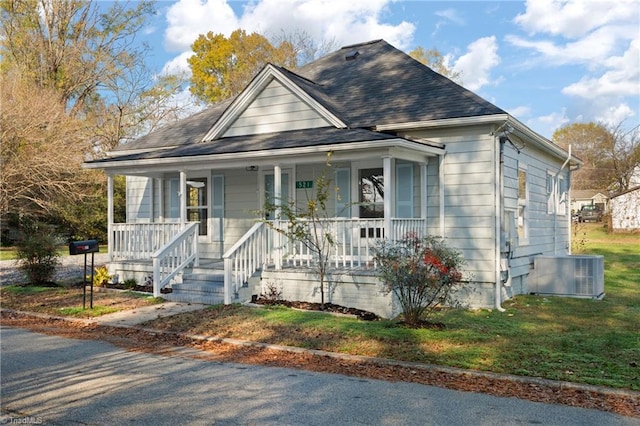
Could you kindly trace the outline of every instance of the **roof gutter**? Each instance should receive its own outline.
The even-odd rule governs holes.
[[[83,163],[83,169],[113,169],[134,168],[153,167],[169,165],[176,166],[179,161],[180,166],[196,165],[200,163],[207,163],[209,168],[215,159],[215,164],[226,163],[225,167],[232,167],[236,164],[243,167],[250,161],[266,160],[276,157],[298,156],[308,154],[326,154],[327,151],[342,152],[375,148],[380,149],[392,149],[404,148],[422,152],[427,155],[433,156],[442,154],[444,150],[444,145],[434,142],[416,142],[398,138],[374,141],[353,142],[341,144],[329,144],[300,148],[286,148],[274,150],[252,151],[233,153],[199,155],[184,157],[177,156],[173,157],[140,159],[120,160],[113,158]],[[296,161],[300,161],[299,157]]]
[[[540,135],[512,116],[508,114],[495,114],[481,116],[453,118],[449,119],[430,120],[402,123],[394,123],[375,126],[374,130],[382,132],[385,131],[392,131],[443,128],[448,127],[455,127],[492,124],[499,124],[501,128],[507,126],[513,127],[514,131],[509,133],[525,138],[527,143],[532,142],[542,149],[563,160],[567,159],[567,152],[556,144]],[[570,164],[581,166],[584,163],[575,156],[570,156]]]

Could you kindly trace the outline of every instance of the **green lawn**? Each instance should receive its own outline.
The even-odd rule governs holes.
[[[340,352],[514,374],[640,390],[640,235],[609,236],[601,230],[601,225],[594,224],[587,228],[589,243],[584,251],[605,256],[605,297],[602,301],[558,297],[518,296],[504,303],[505,313],[494,310],[445,310],[437,313],[433,320],[447,325],[444,329],[409,329],[400,327],[393,321],[366,322],[319,313],[303,312],[280,307],[257,309],[239,306],[211,308],[204,312],[187,314],[155,321],[149,325],[155,328]]]
[[[241,306],[215,306],[203,311],[158,319],[146,325],[153,328],[347,353],[505,373],[640,390],[640,234],[610,235],[604,232],[601,224],[585,224],[580,229],[584,239],[583,252],[603,255],[605,259],[605,297],[602,301],[558,297],[518,296],[503,303],[506,313],[495,310],[445,310],[437,312],[433,320],[445,324],[445,329],[406,329],[391,321],[366,322],[314,312],[301,311],[280,307],[257,309]],[[83,314],[73,310],[81,305],[81,294],[59,294],[60,289],[37,290],[41,294],[14,294],[23,290],[6,288],[2,290],[3,306],[26,310],[59,312],[73,316]],[[135,301],[131,300],[118,301],[121,308]],[[49,298],[48,306],[42,306],[44,298]],[[115,306],[110,301],[103,306]]]

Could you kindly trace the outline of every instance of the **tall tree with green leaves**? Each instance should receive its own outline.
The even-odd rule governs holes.
[[[228,38],[221,34],[216,34],[209,32],[205,35],[200,35],[192,45],[194,55],[187,59],[192,72],[190,91],[198,99],[207,103],[215,103],[240,93],[259,71],[268,63],[294,69],[296,65],[296,52],[291,43],[284,41],[277,46],[273,46],[265,37],[257,33],[247,34],[245,30],[237,29]]]
[[[413,50],[409,52],[409,56],[432,69],[434,71],[454,81],[459,84],[462,84],[461,73],[453,71],[453,69],[447,66],[444,55],[436,48],[426,50],[422,47],[418,46]]]

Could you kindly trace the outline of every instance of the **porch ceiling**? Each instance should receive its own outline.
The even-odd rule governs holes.
[[[204,163],[209,167],[243,167],[250,163],[270,163],[291,157],[297,162],[314,161],[322,160],[328,151],[334,151],[337,155],[358,152],[362,155],[391,155],[416,160],[416,153],[426,157],[444,154],[444,145],[434,142],[409,140],[393,135],[361,129],[342,129],[328,127],[324,128],[226,138],[208,142],[200,142],[159,151],[134,153],[97,160],[85,164],[86,168],[120,171],[133,168],[140,172],[144,169],[153,169],[170,165],[188,168],[196,167]]]

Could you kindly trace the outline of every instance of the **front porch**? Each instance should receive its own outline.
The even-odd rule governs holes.
[[[212,304],[223,303],[228,304],[250,300],[252,295],[263,293],[268,282],[261,283],[262,275],[268,271],[269,279],[282,282],[293,277],[292,272],[303,274],[307,281],[312,281],[317,260],[313,252],[299,242],[288,239],[278,230],[285,231],[289,223],[278,221],[259,221],[219,259],[202,258],[200,254],[202,244],[198,244],[198,222],[183,223],[112,224],[110,235],[110,272],[118,274],[121,280],[132,278],[153,282],[154,295],[165,297],[171,300]],[[372,249],[382,239],[397,239],[409,234],[425,236],[427,227],[426,219],[360,219],[332,218],[317,222],[323,233],[329,233],[333,241],[329,255],[333,274],[343,280],[348,276],[358,275],[370,284],[373,271]],[[162,288],[172,288],[171,294],[163,294]]]
[[[286,238],[289,222],[284,219],[287,205],[297,209],[318,197],[320,182],[327,180],[330,186],[323,208],[322,220],[312,221],[333,240],[328,258],[333,269],[347,275],[362,271],[371,276],[373,269],[372,249],[380,240],[395,240],[410,234],[419,236],[444,234],[444,211],[443,146],[425,141],[410,141],[383,135],[383,140],[333,145],[331,152],[324,149],[283,151],[265,157],[253,155],[250,159],[225,157],[219,161],[201,159],[184,167],[149,164],[149,168],[132,171],[126,167],[108,173],[109,251],[113,265],[140,262],[146,265],[146,275],[136,270],[136,279],[153,282],[154,295],[161,296],[163,288],[171,287],[176,294],[186,288],[216,289],[217,302],[227,304],[249,300],[252,296],[264,292],[263,272],[269,271],[271,278],[294,269],[306,270],[306,281],[311,283],[318,256],[299,241]],[[127,223],[113,223],[114,176],[121,173],[127,176],[126,213]],[[193,278],[194,268],[203,270],[203,259],[215,260],[223,266],[194,273],[216,277],[203,283]],[[264,206],[274,206],[270,211]]]

